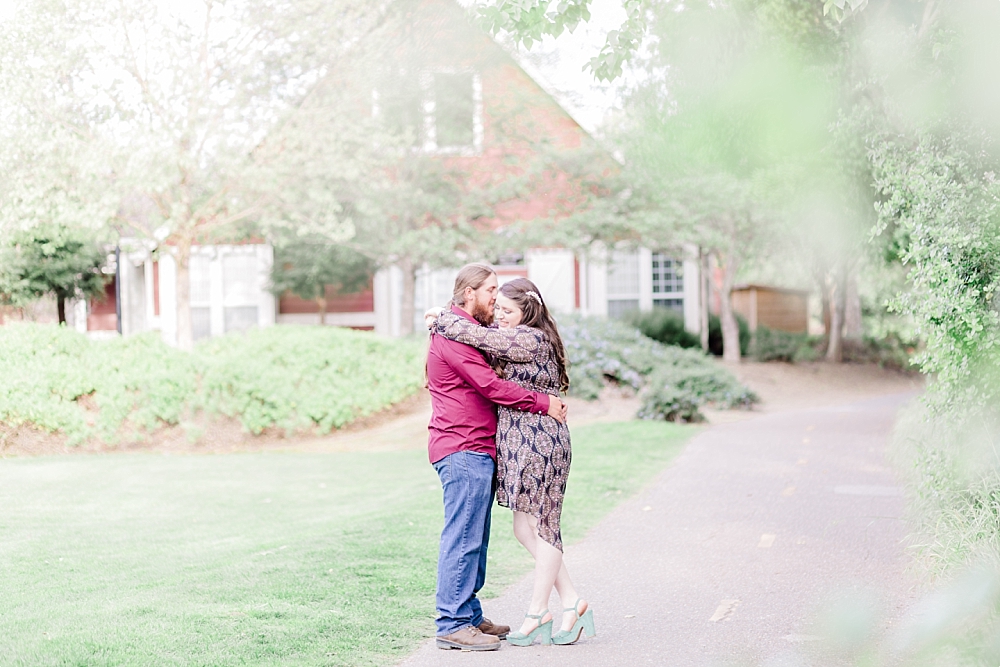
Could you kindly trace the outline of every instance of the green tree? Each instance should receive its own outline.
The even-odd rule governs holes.
[[[50,295],[56,298],[59,324],[66,324],[66,300],[102,295],[108,277],[102,271],[108,260],[108,251],[90,234],[55,225],[47,225],[14,234],[0,250],[0,299],[14,305],[23,305],[41,297]]]
[[[899,136],[882,140],[873,150],[876,179],[880,194],[878,232],[899,239],[900,260],[909,268],[908,279],[911,289],[896,296],[891,307],[915,316],[927,346],[916,358],[924,372],[936,375],[942,394],[957,396],[966,390],[981,391],[976,385],[976,376],[986,367],[994,367],[1000,347],[1000,184],[996,177],[1000,163],[977,148],[978,141],[962,141],[960,136],[945,138]],[[978,403],[990,398],[981,394],[973,397]]]
[[[272,290],[278,295],[289,291],[304,299],[314,300],[319,308],[320,324],[325,324],[328,303],[327,286],[333,286],[338,293],[354,293],[367,287],[374,271],[374,264],[368,257],[343,246],[331,244],[324,239],[303,239],[297,238],[289,242],[277,242],[275,248],[275,257],[271,280]]]
[[[71,200],[105,203],[97,220],[112,219],[116,227],[153,240],[176,261],[178,344],[185,349],[192,345],[189,262],[192,245],[233,236],[264,220],[270,228],[283,221],[335,239],[350,235],[350,224],[342,216],[332,184],[360,180],[365,170],[363,146],[372,144],[371,129],[358,111],[345,64],[352,57],[364,58],[382,19],[381,8],[359,0],[284,2],[276,0],[208,0],[192,9],[151,0],[115,4],[93,0],[70,0],[61,3],[31,2],[19,7],[0,38],[0,107],[15,124],[6,134],[16,145],[5,150],[3,170],[17,177],[5,195],[4,217],[32,220],[49,193],[71,192]],[[36,143],[69,160],[45,160],[36,168],[24,168],[25,157],[37,153]]]
[[[640,204],[626,224],[642,243],[656,248],[693,245],[722,268],[721,317],[726,361],[740,359],[739,330],[729,297],[743,269],[764,257],[778,262],[777,251],[784,248],[780,224],[784,203],[775,186],[798,176],[822,149],[835,111],[828,87],[797,54],[769,16],[747,3],[690,3],[681,10],[663,2],[650,12],[649,30],[657,37],[657,46],[642,64],[649,77],[627,99],[625,118],[615,134],[625,162],[624,174],[630,185],[630,199],[641,189]]]
[[[471,221],[480,192],[466,182],[462,174],[441,160],[429,155],[409,154],[398,158],[388,175],[372,188],[374,214],[359,221],[357,234],[347,243],[348,247],[368,257],[380,267],[396,266],[402,273],[401,335],[413,333],[416,273],[426,264],[433,268],[461,265],[470,257],[477,257],[481,231]]]
[[[396,267],[402,274],[401,334],[413,333],[416,275],[421,269],[457,266],[488,255],[497,205],[518,198],[528,156],[537,149],[537,138],[520,125],[527,113],[515,85],[500,103],[493,96],[487,106],[477,111],[476,73],[494,84],[503,84],[505,57],[490,45],[458,4],[400,2],[389,11],[384,32],[396,37],[392,47],[366,65],[360,78],[369,83],[377,128],[379,165],[354,191],[358,199],[353,236],[343,241],[344,245],[370,258],[379,268]]]
[[[855,286],[868,230],[874,222],[874,196],[866,140],[876,127],[877,94],[862,63],[858,23],[843,19],[860,15],[865,3],[810,0],[735,0],[724,3],[647,1],[628,4],[626,23],[608,36],[604,51],[589,64],[598,78],[616,78],[626,60],[643,74],[626,99],[626,112],[614,134],[625,160],[624,183],[604,189],[611,205],[590,205],[593,210],[625,217],[605,234],[663,248],[692,244],[723,270],[722,315],[731,360],[735,358],[737,332],[728,295],[737,278],[768,263],[786,267],[799,263],[815,281],[828,307],[828,360],[840,361],[849,286]],[[523,45],[587,19],[587,2],[554,3],[525,1],[481,4],[480,13],[493,29],[510,31]],[[637,45],[645,39],[644,55],[637,57]]]

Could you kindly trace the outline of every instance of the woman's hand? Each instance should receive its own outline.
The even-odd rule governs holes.
[[[425,324],[428,330],[432,330],[438,318],[444,309],[440,307],[434,307],[427,310],[424,314],[424,318]]]

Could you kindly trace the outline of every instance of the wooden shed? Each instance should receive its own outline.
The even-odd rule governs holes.
[[[732,293],[732,301],[734,310],[746,319],[751,330],[755,331],[758,326],[795,333],[806,333],[808,329],[808,291],[782,288],[761,285],[750,284],[737,286]]]

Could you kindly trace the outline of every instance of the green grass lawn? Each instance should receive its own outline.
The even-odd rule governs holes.
[[[437,543],[442,511],[439,482],[423,451],[367,453],[267,453],[177,456],[122,454],[0,460],[0,665],[383,665],[395,662],[433,632]],[[567,544],[580,539],[604,514],[662,470],[696,430],[659,421],[588,425],[573,430],[574,457],[562,525]],[[511,535],[509,510],[495,508],[487,595],[496,594],[527,571],[531,563]]]

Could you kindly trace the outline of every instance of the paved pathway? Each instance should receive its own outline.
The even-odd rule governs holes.
[[[888,623],[914,600],[913,583],[905,574],[903,500],[884,453],[896,411],[910,396],[894,395],[836,407],[769,414],[751,420],[714,426],[694,439],[679,458],[648,489],[615,510],[580,543],[567,547],[567,562],[582,594],[592,602],[599,637],[568,647],[503,647],[499,652],[479,653],[437,650],[430,639],[402,664],[408,667],[463,665],[572,665],[576,667],[622,665],[731,665],[783,664],[789,653],[809,645],[816,631],[809,622],[824,601],[851,591],[863,591],[879,600]],[[484,605],[489,617],[517,626],[530,594],[530,577]]]

